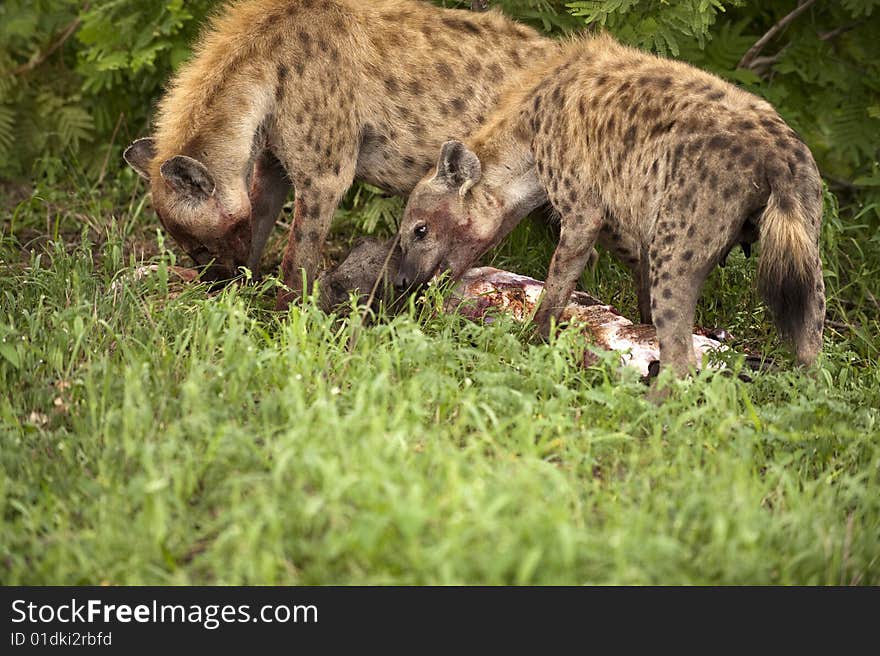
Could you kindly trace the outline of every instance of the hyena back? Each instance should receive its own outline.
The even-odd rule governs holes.
[[[295,211],[282,267],[284,281],[294,293],[278,295],[280,308],[294,295],[315,277],[322,247],[337,203],[356,178],[396,194],[406,194],[430,167],[442,141],[465,135],[483,121],[497,100],[503,84],[523,69],[525,63],[542,57],[556,47],[533,30],[509,20],[496,11],[481,13],[443,9],[414,0],[241,0],[215,19],[202,37],[192,60],[179,71],[159,105],[154,137],[137,141],[126,151],[126,160],[151,183],[152,202],[164,227],[201,266],[213,262],[210,277],[231,277],[242,264],[256,270],[269,233],[292,185],[295,191]]]
[[[420,182],[411,195],[400,231],[403,256],[396,285],[402,288],[425,280],[442,268],[460,276],[480,254],[500,241],[526,212],[548,199],[559,214],[563,225],[536,320],[544,333],[567,301],[597,240],[629,266],[635,278],[643,322],[653,321],[660,339],[661,361],[682,374],[695,364],[691,335],[697,299],[708,273],[737,245],[760,240],[762,252],[758,268],[758,287],[773,314],[780,333],[794,342],[800,363],[811,364],[820,350],[825,310],[824,289],[818,245],[822,207],[822,183],[810,151],[767,103],[704,71],[627,48],[604,36],[573,41],[556,58],[529,71],[528,80],[501,100],[494,114],[468,141],[444,144],[436,170]]]

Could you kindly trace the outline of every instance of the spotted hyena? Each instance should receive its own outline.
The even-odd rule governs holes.
[[[245,0],[232,4],[205,32],[191,61],[180,70],[160,104],[153,137],[136,141],[125,153],[126,161],[150,182],[153,203],[163,226],[200,266],[213,262],[209,278],[231,277],[242,264],[256,271],[272,226],[292,186],[295,191],[295,211],[282,267],[283,279],[291,291],[279,294],[278,305],[283,308],[307,280],[313,280],[334,211],[345,191],[357,178],[395,194],[407,194],[432,165],[436,152],[445,140],[466,135],[482,123],[498,98],[503,84],[556,47],[550,40],[494,11],[481,13],[444,9],[414,0]]]
[[[760,240],[762,252],[758,268],[759,290],[773,312],[779,332],[794,342],[799,363],[812,364],[821,348],[825,301],[818,242],[823,201],[820,177],[810,151],[766,102],[712,75],[682,63],[651,56],[602,36],[571,41],[560,54],[527,72],[528,81],[504,96],[490,118],[466,142],[452,141],[443,145],[436,169],[418,183],[409,200],[400,233],[403,256],[395,285],[402,288],[421,283],[443,269],[457,277],[507,234],[526,213],[548,199],[561,217],[561,235],[550,266],[546,292],[534,319],[545,334],[569,297],[597,240],[629,266],[636,282],[642,321],[654,323],[660,340],[661,360],[681,374],[695,363],[691,335],[696,303],[707,274],[736,245]]]

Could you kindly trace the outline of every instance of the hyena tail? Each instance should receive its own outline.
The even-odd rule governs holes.
[[[818,230],[821,219],[821,186],[817,179],[807,186],[817,188],[815,194],[802,187],[798,189],[773,188],[760,222],[761,253],[758,268],[758,290],[773,314],[775,323],[781,336],[794,344],[799,364],[812,365],[821,349],[825,307],[823,278],[818,243]]]

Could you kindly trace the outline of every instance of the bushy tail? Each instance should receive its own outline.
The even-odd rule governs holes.
[[[758,266],[758,290],[773,314],[775,323],[781,335],[792,342],[796,348],[798,361],[803,364],[813,364],[820,349],[825,307],[821,264],[818,245],[818,229],[821,217],[821,201],[803,203],[807,190],[790,191],[773,188],[760,223],[761,256]],[[817,192],[810,200],[820,198]]]

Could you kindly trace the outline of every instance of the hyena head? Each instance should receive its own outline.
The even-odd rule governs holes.
[[[185,155],[177,155],[162,162],[158,170],[158,176],[152,174],[156,153],[154,140],[150,138],[137,139],[124,153],[124,159],[142,177],[150,183],[153,206],[164,228],[198,265],[207,267],[203,274],[203,279],[213,281],[231,278],[237,274],[238,267],[248,264],[251,240],[250,203],[246,196],[238,203],[247,207],[246,216],[234,216],[225,210],[218,196],[213,177],[201,162]]]
[[[491,245],[494,235],[487,232],[486,226],[495,224],[493,220],[499,209],[493,198],[481,185],[482,169],[479,158],[461,142],[449,141],[444,144],[436,168],[417,184],[409,197],[400,229],[400,243],[401,259],[394,287],[400,292],[423,285],[437,275],[448,271],[455,280],[469,269]]]

